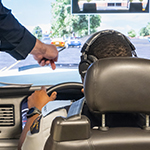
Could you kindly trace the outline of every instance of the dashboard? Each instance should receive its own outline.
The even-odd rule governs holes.
[[[27,106],[27,102],[28,96],[36,90],[40,90],[41,86],[30,86],[32,87],[12,88],[4,88],[0,90],[0,114],[1,118],[0,125],[0,149],[3,148],[8,150],[10,148],[11,150],[16,149],[18,144],[18,140],[26,122],[26,113],[28,109]],[[49,96],[54,90],[57,91],[57,96],[56,100],[69,100],[74,101],[83,97],[83,93],[81,91],[82,87],[82,83],[78,83],[76,82],[70,83],[62,83],[55,86],[49,85],[46,86],[47,92]],[[2,117],[4,117],[3,119],[2,121]]]

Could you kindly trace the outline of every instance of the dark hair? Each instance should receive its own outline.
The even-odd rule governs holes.
[[[114,32],[110,34],[103,35],[97,38],[92,45],[91,45],[87,54],[89,55],[93,55],[97,57],[99,59],[109,57],[132,57],[131,48],[125,38],[120,34],[120,35]]]

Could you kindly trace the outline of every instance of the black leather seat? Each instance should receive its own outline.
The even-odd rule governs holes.
[[[149,125],[150,103],[150,60],[137,58],[108,58],[106,59],[102,59],[94,63],[88,70],[85,78],[84,85],[84,91],[86,102],[91,112],[98,114],[102,117],[102,124],[98,127],[90,128],[90,121],[87,117],[80,114],[67,118],[63,118],[59,117],[55,119],[52,125],[51,134],[47,141],[45,146],[45,150],[150,150],[150,130]],[[144,116],[145,122],[144,126],[140,127],[120,126],[122,127],[107,127],[105,121],[105,114],[109,113],[125,113],[138,114]],[[129,120],[130,123],[135,120]],[[119,119],[115,121],[119,121]]]

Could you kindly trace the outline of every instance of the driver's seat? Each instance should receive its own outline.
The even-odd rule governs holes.
[[[112,58],[102,59],[96,62],[88,69],[84,83],[84,91],[86,102],[91,112],[98,115],[102,118],[101,126],[90,128],[90,120],[85,116],[81,115],[80,111],[74,113],[76,114],[65,118],[59,117],[54,120],[52,125],[51,134],[47,141],[45,146],[45,150],[150,150],[150,129],[149,125],[150,103],[150,60],[137,58],[121,58]],[[116,126],[111,127],[106,125],[105,115],[111,114],[112,113],[137,114],[144,117],[145,123],[141,127],[137,126]],[[83,99],[79,100],[79,107],[76,103],[76,108],[80,109],[82,105]],[[133,120],[127,120],[130,122],[134,122],[134,118]],[[116,121],[120,122],[119,117]]]

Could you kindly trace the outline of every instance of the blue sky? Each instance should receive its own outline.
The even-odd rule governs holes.
[[[38,25],[42,27],[44,31],[45,31],[50,28],[51,12],[51,0],[2,0],[4,6],[12,10],[12,12],[19,21],[21,23],[26,27],[32,32],[33,28]]]
[[[55,0],[2,0],[3,4],[8,8],[12,10],[12,11],[15,16],[19,21],[21,23],[31,32],[32,32],[34,27],[38,25],[42,28],[43,32],[49,32],[50,28],[51,20],[51,2]],[[125,34],[130,30],[133,29],[138,33],[141,28],[146,26],[150,20],[150,13],[140,14],[136,14],[138,13],[134,14],[102,14],[101,16],[101,20],[102,22],[100,28],[99,26],[99,30],[106,29],[114,29],[119,31]]]

